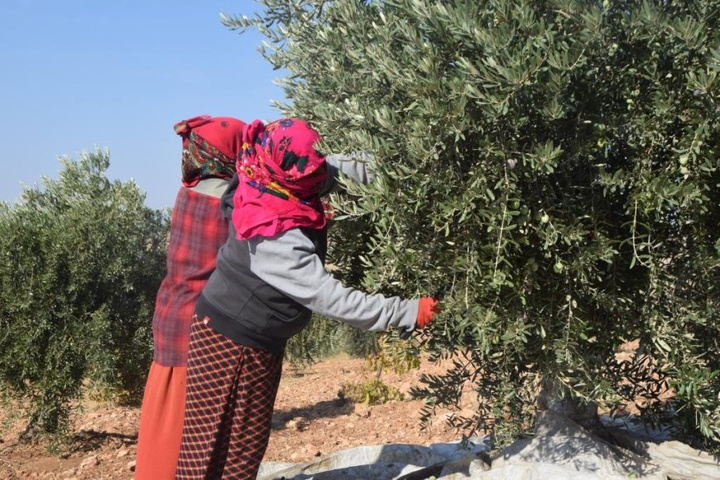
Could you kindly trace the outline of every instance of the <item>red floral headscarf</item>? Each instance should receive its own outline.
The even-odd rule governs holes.
[[[179,122],[174,127],[176,133],[182,137],[183,150],[182,163],[182,177],[183,185],[190,187],[195,186],[202,178],[231,178],[235,172],[235,166],[241,152],[242,140],[242,133],[245,123],[234,118],[226,117],[214,117],[203,115]]]
[[[233,198],[234,206],[232,221],[239,239],[247,239],[255,236],[272,237],[292,228],[301,227],[320,229],[325,227],[326,219],[323,206],[319,196],[321,187],[327,176],[327,167],[324,156],[316,150],[315,146],[320,139],[320,135],[305,122],[297,119],[283,119],[264,125],[259,119],[244,127],[242,153],[236,167],[240,181]]]

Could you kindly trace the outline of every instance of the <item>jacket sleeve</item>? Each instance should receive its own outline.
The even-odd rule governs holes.
[[[404,300],[398,297],[386,297],[380,294],[370,295],[355,289],[344,287],[341,282],[327,272],[315,251],[313,243],[298,229],[292,229],[272,238],[263,238],[259,237],[249,240],[250,254],[250,268],[253,273],[267,283],[302,305],[324,316],[338,320],[360,329],[372,331],[385,331],[392,327],[397,327],[410,331],[414,329],[418,310],[418,300]]]
[[[339,154],[326,155],[326,161],[328,165],[328,177],[321,188],[321,195],[323,195],[340,190],[341,186],[337,179],[344,177],[348,178],[358,183],[367,184],[372,182],[374,178],[371,167],[373,160],[373,156],[366,153],[354,153],[349,155]]]

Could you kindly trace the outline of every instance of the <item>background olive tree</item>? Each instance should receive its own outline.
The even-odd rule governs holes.
[[[531,428],[540,390],[620,414],[624,405],[636,403],[645,420],[670,420],[685,433],[710,442],[720,440],[720,267],[720,28],[720,4],[715,0],[680,1],[474,0],[260,0],[266,9],[253,18],[226,16],[223,21],[231,28],[257,27],[267,38],[264,56],[286,75],[282,82],[289,101],[282,113],[308,119],[322,132],[328,151],[373,151],[378,181],[367,187],[348,186],[356,198],[336,201],[342,220],[335,231],[333,262],[343,267],[346,281],[369,290],[408,296],[433,293],[442,284],[450,285],[441,320],[435,324],[427,347],[434,356],[453,356],[456,366],[445,376],[425,378],[426,414],[436,405],[452,404],[467,379],[476,391],[480,405],[474,417],[454,420],[464,428],[493,427],[498,439],[513,437]],[[613,355],[621,344],[639,338],[640,348],[632,359],[618,364]],[[673,393],[664,401],[653,401],[668,387]]]
[[[99,389],[130,399],[139,399],[152,355],[151,322],[155,295],[165,270],[165,256],[168,221],[167,214],[144,206],[145,196],[134,182],[109,181],[105,175],[110,162],[107,152],[83,153],[78,160],[65,159],[58,179],[43,178],[41,186],[26,188],[17,203],[0,205],[0,390],[21,399],[29,416],[28,432],[61,432],[66,425],[71,401],[78,397],[86,379]]]

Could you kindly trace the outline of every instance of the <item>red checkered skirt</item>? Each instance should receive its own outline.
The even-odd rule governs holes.
[[[186,407],[176,479],[254,479],[268,444],[273,408],[281,373],[283,355],[236,344],[223,335],[214,331],[195,316],[191,329],[187,372]]]

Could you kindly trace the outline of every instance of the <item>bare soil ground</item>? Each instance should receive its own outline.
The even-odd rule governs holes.
[[[409,387],[418,384],[421,373],[440,373],[445,367],[423,362],[420,369],[401,375],[384,371],[381,380],[405,393],[405,400],[370,406],[341,399],[337,394],[344,382],[362,382],[375,377],[375,372],[369,369],[365,360],[337,357],[304,367],[286,364],[278,394],[269,446],[264,460],[301,463],[317,456],[358,446],[391,443],[428,444],[458,439],[460,435],[445,424],[446,410],[436,417],[426,431],[419,428],[419,417],[422,401],[409,399]],[[120,407],[105,403],[85,401],[82,410],[75,418],[72,443],[53,451],[48,441],[22,443],[17,440],[26,423],[7,405],[0,405],[0,480],[35,478],[87,480],[106,479],[132,479],[136,449],[139,408]],[[472,410],[472,394],[468,393],[460,406],[467,413]]]

